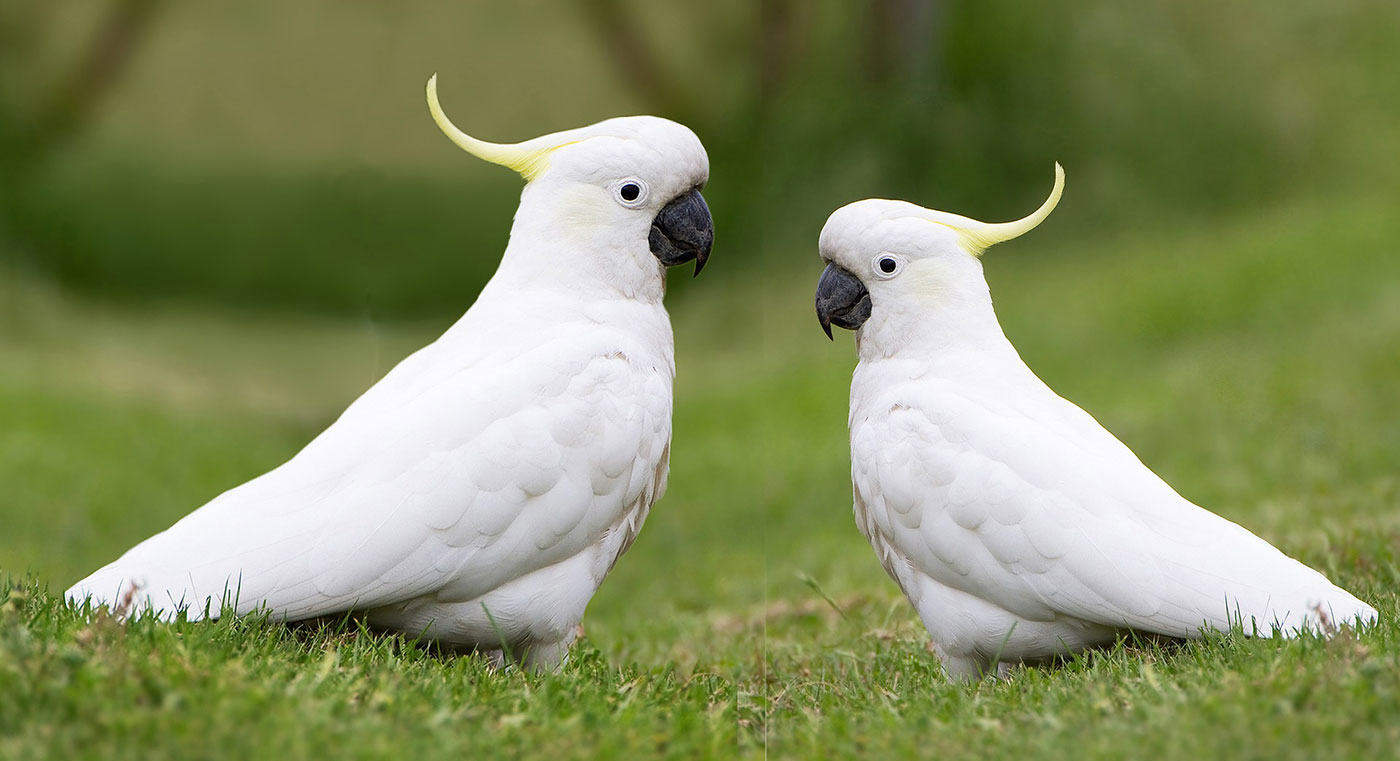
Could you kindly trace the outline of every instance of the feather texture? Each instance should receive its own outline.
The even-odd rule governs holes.
[[[1246,633],[1261,636],[1330,633],[1338,625],[1374,622],[1376,610],[1247,530],[1181,497],[1090,415],[1053,392],[1028,369],[998,326],[980,264],[948,231],[922,221],[901,201],[861,201],[833,213],[822,236],[822,258],[868,287],[871,311],[857,333],[860,361],[851,383],[850,424],[855,519],[884,568],[913,602],[951,676],[970,678],[990,672],[1001,662],[1034,661],[1109,642],[1127,629],[1182,639],[1239,625]],[[877,273],[872,262],[899,256],[897,264]]]
[[[348,408],[337,421],[284,465],[223,494],[73,586],[67,597],[113,605],[128,596],[162,616],[217,617],[225,601],[239,614],[262,609],[285,621],[359,611],[376,625],[429,636],[454,645],[516,651],[546,666],[561,658],[592,596],[664,491],[669,458],[674,367],[672,331],[660,299],[664,269],[647,248],[647,232],[656,209],[618,208],[602,185],[611,176],[649,176],[659,204],[704,182],[705,158],[697,140],[685,127],[644,116],[603,124],[633,124],[635,136],[561,147],[555,165],[526,188],[501,268],[466,315],[435,342],[407,358]]]

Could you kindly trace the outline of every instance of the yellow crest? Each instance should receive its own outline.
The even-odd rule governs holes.
[[[442,109],[437,96],[436,73],[427,81],[426,94],[430,111],[437,126],[458,146],[469,153],[487,161],[513,169],[528,181],[534,180],[547,169],[549,156],[552,152],[564,146],[579,141],[569,133],[557,133],[514,144],[502,144],[483,141],[469,135],[457,128],[446,116]]]
[[[1003,223],[987,223],[943,211],[925,210],[924,219],[951,228],[958,236],[960,242],[967,251],[975,256],[979,256],[990,246],[1016,238],[1032,230],[1045,220],[1058,204],[1064,188],[1065,178],[1063,169],[1057,161],[1055,165],[1055,182],[1050,195],[1037,210],[1022,219]]]

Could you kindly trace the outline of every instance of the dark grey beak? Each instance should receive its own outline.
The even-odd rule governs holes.
[[[870,317],[872,308],[869,293],[861,281],[848,271],[834,264],[829,264],[822,274],[817,287],[815,302],[817,315],[822,326],[828,337],[834,340],[831,330],[831,324],[850,330],[856,330]]]
[[[649,236],[650,251],[666,266],[676,266],[692,260],[696,261],[694,275],[698,276],[709,256],[714,238],[712,219],[707,204],[697,188],[672,200],[654,217]]]

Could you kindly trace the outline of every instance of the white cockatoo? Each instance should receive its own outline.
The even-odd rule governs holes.
[[[401,362],[289,462],[218,497],[73,586],[66,594],[71,601],[155,610],[161,616],[215,617],[226,599],[237,613],[266,609],[275,619],[293,621],[355,611],[370,625],[508,657],[531,666],[548,668],[562,660],[590,599],[666,488],[672,423],[673,333],[662,302],[665,267],[695,260],[697,275],[710,253],[714,228],[700,189],[708,178],[708,157],[696,134],[678,123],[650,116],[617,118],[511,145],[482,142],[458,130],[440,110],[434,77],[426,87],[434,121],[459,148],[517,171],[527,180],[500,266],[467,313],[437,340]]]
[[[1240,526],[1183,499],[1087,413],[1054,393],[1024,363],[999,326],[978,256],[989,246],[1022,235],[1045,219],[1059,200],[1065,176],[1057,164],[1054,190],[1039,210],[1019,221],[992,225],[900,201],[872,199],[852,203],[831,214],[819,238],[820,255],[827,264],[816,293],[817,316],[829,336],[831,324],[856,331],[859,360],[851,385],[849,419],[855,518],[882,564],[916,608],[950,677],[970,680],[1007,664],[1049,659],[1110,641],[1130,630],[1183,639],[1241,624],[1246,633],[1290,635],[1375,620],[1376,610]]]

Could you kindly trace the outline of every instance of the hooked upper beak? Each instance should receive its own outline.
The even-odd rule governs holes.
[[[692,260],[696,261],[694,275],[698,276],[709,256],[714,238],[712,219],[707,204],[697,188],[674,199],[661,209],[653,220],[649,236],[650,251],[666,266],[676,266]]]
[[[830,328],[832,324],[850,330],[856,330],[870,317],[872,307],[869,293],[860,280],[848,271],[833,263],[828,265],[822,274],[817,287],[815,300],[816,312],[823,329],[830,339],[835,340]]]

